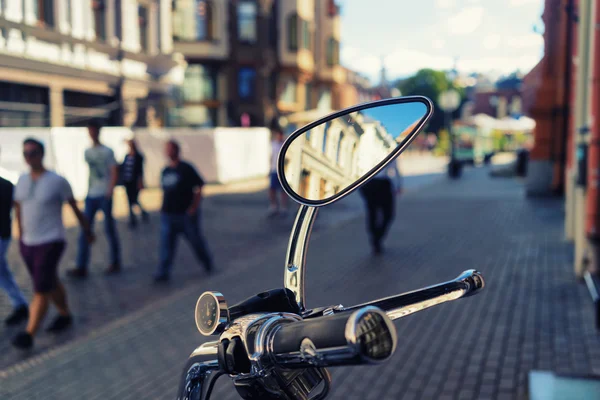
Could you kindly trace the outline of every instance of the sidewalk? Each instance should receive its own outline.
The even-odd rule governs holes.
[[[313,234],[308,254],[307,303],[312,306],[340,303],[350,305],[452,279],[465,269],[476,268],[486,277],[486,290],[476,297],[438,306],[398,321],[399,346],[392,360],[378,367],[333,368],[333,399],[525,399],[527,374],[532,369],[548,369],[563,373],[600,373],[600,339],[594,329],[593,307],[585,288],[574,281],[571,245],[563,242],[561,200],[526,200],[517,180],[491,180],[483,169],[467,169],[459,181],[440,180],[418,191],[409,192],[399,201],[396,221],[390,233],[385,254],[376,260],[369,255],[363,218],[346,220],[337,230],[322,224]],[[227,269],[208,279],[192,265],[178,264],[174,287],[164,291],[164,298],[128,314],[61,347],[0,371],[0,398],[91,399],[173,399],[182,365],[192,349],[205,340],[194,327],[193,310],[198,295],[205,290],[221,290],[231,304],[262,290],[281,286],[289,222],[278,227],[280,235],[257,237],[252,247],[241,250],[232,232],[230,245],[220,249],[231,256]],[[227,378],[220,379],[214,399],[237,399],[236,394]],[[94,276],[86,285],[108,287],[113,280]],[[152,249],[154,244],[136,245],[132,255]],[[181,284],[188,275],[194,284]],[[137,262],[127,268],[144,269]],[[319,219],[327,215],[327,207],[320,212]],[[84,321],[78,316],[77,331]],[[232,205],[231,217],[239,210]],[[247,199],[261,204],[259,197]],[[113,281],[127,279],[127,273]],[[245,220],[238,227],[245,230]],[[89,303],[97,301],[90,294]]]

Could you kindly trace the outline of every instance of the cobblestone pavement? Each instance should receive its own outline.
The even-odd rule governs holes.
[[[126,224],[126,201],[123,193],[118,193],[114,212],[121,220],[119,231],[123,245],[124,272],[119,276],[105,277],[101,274],[106,266],[107,246],[101,221],[97,221],[96,229],[98,240],[92,251],[91,277],[85,283],[64,279],[75,318],[75,328],[65,335],[51,336],[42,332],[37,336],[34,350],[25,354],[10,347],[10,341],[19,328],[6,328],[0,324],[0,369],[33,356],[43,354],[54,347],[83,336],[113,320],[120,318],[145,305],[162,299],[187,287],[212,281],[194,261],[186,244],[180,244],[174,270],[173,281],[168,287],[157,288],[150,285],[151,277],[157,265],[159,228],[158,217],[155,213],[149,225],[141,225],[137,231],[130,231]],[[218,268],[223,271],[236,271],[247,263],[244,259],[275,245],[284,248],[293,222],[294,212],[290,213],[287,218],[266,219],[267,196],[264,190],[268,184],[267,180],[257,180],[238,184],[220,186],[208,185],[205,191],[207,196],[203,205],[203,222],[205,235],[214,253]],[[435,182],[446,160],[425,157],[403,159],[403,167],[407,170],[406,186],[409,191]],[[318,220],[314,230],[340,223],[363,212],[363,203],[357,194],[327,209]],[[31,297],[31,283],[18,252],[18,246],[14,242],[9,251],[9,263],[19,284],[27,296]],[[78,230],[73,228],[68,231],[68,247],[62,262],[62,271],[74,265]],[[143,193],[142,202],[150,210],[156,211],[160,205],[160,191],[150,190]],[[12,311],[7,297],[0,292],[0,319]],[[71,210],[65,209],[64,213],[67,226],[76,226]]]
[[[510,179],[490,180],[483,170],[468,169],[459,181],[436,180],[437,184],[405,194],[398,204],[397,219],[389,235],[386,254],[374,260],[368,250],[363,218],[331,218],[334,206],[321,210],[308,254],[307,305],[343,304],[349,305],[451,279],[466,269],[477,268],[484,274],[488,286],[479,296],[439,306],[397,321],[400,343],[395,356],[382,366],[333,369],[334,385],[332,399],[525,399],[527,373],[532,369],[546,369],[564,373],[600,374],[600,338],[594,330],[593,309],[585,288],[574,281],[571,246],[563,241],[561,200],[525,200],[519,182]],[[109,279],[95,276],[78,289],[87,295],[88,306],[111,314],[106,325],[91,323],[92,315],[77,312],[76,339],[0,371],[0,399],[96,399],[174,399],[180,370],[189,352],[204,340],[194,327],[193,308],[198,295],[205,290],[221,290],[232,304],[261,290],[281,286],[287,234],[291,221],[279,225],[280,234],[262,237],[255,232],[254,245],[242,248],[234,232],[220,250],[232,256],[221,273],[207,278],[192,265],[183,265],[188,253],[181,254],[173,286],[163,290],[161,301],[147,301],[137,292],[149,287],[144,268],[145,251],[156,244],[137,245],[131,252],[133,259],[127,269],[143,271]],[[236,399],[230,381],[220,380],[214,399]],[[129,312],[139,300],[145,305]],[[241,218],[247,213],[241,211],[230,216]],[[68,291],[76,291],[78,286],[70,285]],[[38,346],[50,339],[40,339]]]

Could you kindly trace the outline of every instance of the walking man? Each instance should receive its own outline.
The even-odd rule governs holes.
[[[87,126],[93,145],[85,151],[85,160],[89,167],[89,181],[88,192],[85,202],[85,208],[84,213],[92,229],[97,211],[102,211],[104,218],[104,225],[110,249],[110,264],[106,270],[106,274],[120,273],[121,267],[119,238],[112,213],[113,199],[113,192],[118,180],[118,167],[112,150],[100,142],[100,124],[92,123]],[[86,232],[82,231],[79,238],[77,259],[75,268],[68,271],[68,275],[75,278],[87,278],[90,255],[90,249]]]
[[[277,176],[277,168],[278,156],[284,142],[284,135],[280,128],[275,124],[272,130],[273,138],[271,142],[270,174],[269,176],[270,180],[269,195],[270,201],[269,216],[274,216],[280,212],[280,207],[277,197],[279,191],[282,206],[281,211],[284,216],[287,212],[287,203],[288,199],[286,194],[283,190]]]
[[[17,285],[11,272],[7,260],[7,254],[11,239],[12,227],[11,212],[13,205],[13,197],[14,187],[12,183],[4,178],[0,177],[0,287],[6,292],[13,307],[13,311],[5,321],[5,325],[15,325],[27,319],[29,315],[28,305],[21,291]]]
[[[46,170],[43,165],[44,147],[40,141],[29,138],[24,141],[23,148],[24,159],[30,167],[30,172],[21,176],[15,188],[15,209],[19,229],[21,254],[33,281],[34,295],[31,305],[29,319],[26,330],[18,334],[13,341],[14,346],[25,349],[33,346],[33,339],[47,311],[50,301],[58,308],[58,316],[47,329],[48,332],[60,332],[72,325],[72,317],[67,302],[66,292],[58,277],[58,265],[65,248],[65,230],[62,219],[62,208],[64,203],[68,202],[80,223],[87,241],[91,243],[94,239],[88,223],[74,200],[71,187],[66,179],[53,172]]]
[[[138,206],[143,221],[147,222],[149,217],[147,212],[142,207],[138,199],[140,191],[143,189],[143,168],[144,158],[142,153],[138,150],[136,140],[132,138],[128,140],[129,150],[120,168],[120,176],[122,184],[125,188],[128,200],[130,220],[129,221],[130,227],[135,228],[137,224],[137,218],[134,212],[134,206]]]
[[[360,190],[366,204],[367,210],[367,225],[373,250],[375,254],[379,254],[383,252],[382,242],[387,232],[394,217],[395,211],[395,195],[401,193],[401,176],[397,165],[397,161],[393,161],[368,182],[362,186]]]
[[[186,237],[198,261],[202,263],[205,269],[210,273],[213,268],[212,258],[200,228],[201,219],[200,206],[202,198],[202,189],[204,181],[192,165],[180,159],[180,147],[177,141],[172,140],[166,143],[165,151],[170,163],[163,170],[161,176],[161,183],[163,191],[163,201],[161,211],[160,250],[160,264],[155,277],[155,282],[164,282],[169,281],[172,263],[175,253],[177,237],[182,234]]]

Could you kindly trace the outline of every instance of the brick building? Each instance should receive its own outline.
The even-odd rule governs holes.
[[[169,94],[176,83],[178,63],[172,54],[171,19],[170,0],[1,0],[0,5],[0,126],[71,126],[83,124],[91,117],[104,118],[108,124],[144,125],[163,124]]]
[[[268,126],[276,117],[315,108],[332,109],[337,106],[336,87],[344,81],[344,71],[339,63],[340,23],[339,8],[334,0],[288,0],[284,1],[264,0],[174,0],[173,5],[174,43],[175,51],[183,53],[188,63],[185,78],[178,104],[172,111],[173,125],[192,126],[241,125],[247,123],[253,126]]]

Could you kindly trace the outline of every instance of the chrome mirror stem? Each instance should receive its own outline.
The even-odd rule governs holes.
[[[301,205],[298,211],[289,241],[286,259],[286,265],[284,278],[285,287],[291,290],[294,294],[298,305],[301,311],[305,311],[305,290],[304,286],[305,280],[305,268],[307,249],[308,244],[313,225],[317,214],[318,208]]]

